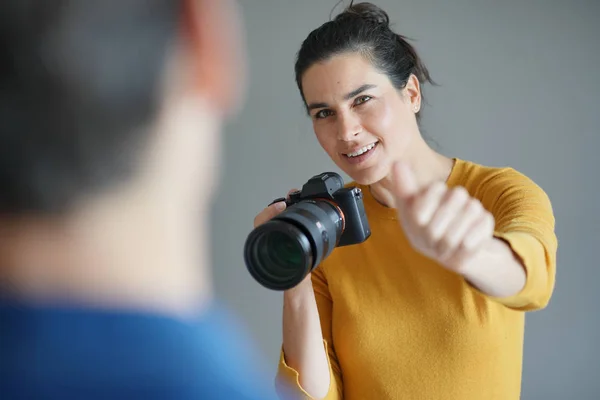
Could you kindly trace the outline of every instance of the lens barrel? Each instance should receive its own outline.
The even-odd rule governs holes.
[[[336,246],[343,232],[344,221],[343,216],[338,208],[328,200],[303,200],[289,207],[283,212],[272,219],[254,229],[248,236],[244,248],[244,259],[248,270],[255,280],[268,289],[277,290],[286,290],[296,286],[323,260],[328,256]]]

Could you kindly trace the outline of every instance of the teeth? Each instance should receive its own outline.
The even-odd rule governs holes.
[[[373,143],[371,144],[366,146],[356,151],[357,152],[349,153],[346,155],[349,157],[355,157],[360,155],[372,149],[376,144],[377,143]]]

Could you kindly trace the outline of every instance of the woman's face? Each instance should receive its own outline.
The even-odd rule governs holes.
[[[405,88],[400,91],[395,88],[387,76],[379,72],[363,57],[355,52],[334,56],[326,61],[314,64],[302,76],[302,88],[318,141],[336,165],[358,183],[367,185],[375,183],[388,176],[392,163],[407,157],[411,145],[416,137],[420,137],[415,115],[420,106],[419,83],[412,75]]]

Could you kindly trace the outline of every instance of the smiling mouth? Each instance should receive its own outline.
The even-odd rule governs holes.
[[[371,144],[370,144],[359,149],[351,153],[343,154],[345,156],[349,158],[354,158],[369,152],[370,151],[374,148],[375,148],[378,143],[379,142],[375,142]]]

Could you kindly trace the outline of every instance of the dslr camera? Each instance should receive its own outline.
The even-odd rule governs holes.
[[[251,231],[246,240],[244,248],[244,258],[248,271],[255,280],[268,289],[277,290],[287,290],[297,285],[337,247],[362,243],[370,237],[371,233],[364,208],[362,191],[356,187],[344,187],[342,176],[333,172],[324,172],[311,178],[303,185],[302,190],[291,193],[288,198],[279,198],[270,203],[285,201],[287,208],[280,214]]]

